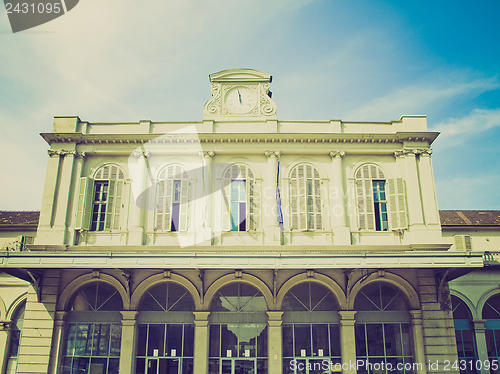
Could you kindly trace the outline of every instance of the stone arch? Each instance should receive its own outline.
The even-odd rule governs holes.
[[[312,277],[309,277],[307,272],[296,275],[287,280],[281,287],[277,295],[276,306],[278,310],[281,310],[283,300],[288,291],[295,286],[302,283],[308,282],[312,282],[320,284],[328,288],[334,294],[336,298],[339,303],[341,310],[347,310],[347,300],[344,292],[337,282],[325,275],[318,273],[314,273]]]
[[[361,161],[352,166],[350,178],[351,179],[357,180],[356,175],[359,169],[366,165],[371,165],[375,166],[381,170],[386,180],[391,178],[391,174],[388,169],[379,163],[370,161]]]
[[[476,308],[469,298],[462,293],[458,291],[454,290],[450,290],[450,295],[456,296],[458,298],[463,302],[465,303],[469,310],[471,314],[473,320],[477,319],[478,317],[477,311]]]
[[[104,282],[112,286],[117,290],[120,295],[122,299],[123,305],[123,310],[129,310],[130,306],[130,302],[129,298],[128,293],[122,283],[112,276],[108,274],[97,272],[90,272],[90,273],[82,275],[76,278],[67,285],[62,292],[59,298],[57,306],[57,310],[64,311],[67,309],[68,303],[72,295],[81,287],[87,284],[98,281]]]
[[[484,306],[487,300],[492,297],[497,295],[500,294],[500,289],[496,288],[494,289],[489,290],[489,291],[484,293],[480,298],[477,305],[477,315],[481,320],[482,318]]]
[[[10,321],[11,321],[13,316],[18,309],[22,304],[26,302],[27,298],[27,292],[24,292],[16,298],[11,304],[8,309],[5,310],[5,315],[3,311],[2,310],[2,315],[3,319]],[[3,303],[3,299],[2,301],[3,306],[5,309],[5,305]]]
[[[203,307],[202,302],[199,291],[196,287],[191,281],[184,277],[180,275],[173,273],[168,274],[164,273],[153,275],[147,278],[140,283],[132,294],[130,306],[131,310],[136,310],[139,302],[141,298],[147,290],[151,287],[160,283],[166,282],[170,282],[175,283],[184,287],[187,289],[193,298],[196,310],[201,310]]]
[[[231,273],[221,277],[211,284],[207,290],[204,296],[204,309],[208,310],[211,302],[216,292],[222,287],[229,284],[234,283],[240,282],[248,284],[253,286],[259,290],[263,295],[266,301],[267,306],[269,310],[275,310],[275,306],[272,293],[267,285],[260,279],[252,275],[243,273],[238,278],[235,273]]]
[[[418,294],[411,284],[403,278],[395,274],[387,272],[379,272],[370,273],[367,277],[363,277],[355,283],[349,292],[347,300],[348,308],[350,310],[354,310],[354,303],[357,295],[362,288],[374,282],[384,282],[393,285],[402,291],[407,298],[410,305],[410,310],[421,310],[420,303]]]

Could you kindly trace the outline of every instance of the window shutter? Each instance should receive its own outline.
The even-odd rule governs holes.
[[[252,231],[256,231],[259,227],[260,209],[260,182],[252,179],[247,179],[247,185],[246,189],[247,193],[247,221],[249,224],[248,228]]]
[[[115,222],[115,209],[117,208],[116,201],[116,189],[118,184],[116,180],[109,180],[106,203],[105,229],[108,230],[115,229],[114,220]]]
[[[388,197],[391,225],[392,230],[402,230],[408,228],[408,222],[406,206],[406,200],[405,181],[401,177],[396,179],[389,179],[387,185],[388,183]]]
[[[298,205],[298,230],[307,230],[308,227],[307,222],[307,199],[306,195],[307,191],[307,186],[306,188],[307,180],[305,174],[305,165],[298,165],[297,168],[297,179]]]
[[[230,218],[230,213],[231,191],[231,179],[223,179],[222,181],[223,185],[222,194],[222,231],[231,231]]]
[[[79,192],[77,204],[77,208],[75,220],[75,230],[87,230],[90,228],[90,224],[92,212],[93,200],[93,179],[89,177],[81,177],[79,185]]]
[[[358,222],[360,230],[375,230],[374,208],[373,195],[373,188],[371,180],[367,179],[363,180],[356,180],[356,189],[358,212]]]
[[[186,231],[188,228],[188,222],[189,192],[189,180],[185,179],[181,179],[181,198],[180,202],[179,225],[179,231]]]
[[[157,231],[164,231],[165,198],[165,182],[166,181],[162,180],[155,183],[155,208],[156,212],[155,217],[156,222],[155,223],[155,227]]]
[[[471,247],[471,237],[468,235],[455,235],[454,237],[456,250],[459,251],[463,251],[468,250],[469,252],[472,248]]]

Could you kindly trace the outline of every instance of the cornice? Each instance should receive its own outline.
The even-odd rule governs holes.
[[[207,144],[220,143],[248,143],[253,144],[257,143],[290,144],[329,144],[333,143],[344,144],[384,144],[410,142],[424,142],[431,144],[438,136],[439,132],[398,132],[394,133],[369,134],[365,133],[208,133],[186,134],[92,134],[70,133],[42,133],[41,135],[48,144],[61,143],[92,144],[139,144],[150,143],[154,144],[197,143]]]

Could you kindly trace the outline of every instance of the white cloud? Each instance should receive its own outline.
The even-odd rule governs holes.
[[[474,109],[471,113],[464,117],[460,118],[450,118],[442,122],[435,125],[435,130],[441,132],[439,146],[442,149],[460,145],[462,144],[472,137],[483,136],[486,131],[496,127],[500,127],[500,109]]]
[[[382,97],[373,99],[372,101],[348,113],[347,116],[350,119],[361,120],[387,120],[396,119],[405,114],[426,114],[430,107],[444,104],[454,98],[464,95],[476,95],[491,90],[496,89],[500,87],[500,83],[496,77],[492,78],[469,80],[466,74],[454,73],[441,76],[438,81],[431,77],[426,82],[411,85],[396,89]]]

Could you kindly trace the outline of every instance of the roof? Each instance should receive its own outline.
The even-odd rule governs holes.
[[[0,211],[0,226],[37,226],[39,218],[40,212],[38,211]]]
[[[500,210],[440,210],[440,218],[442,226],[500,226]]]

